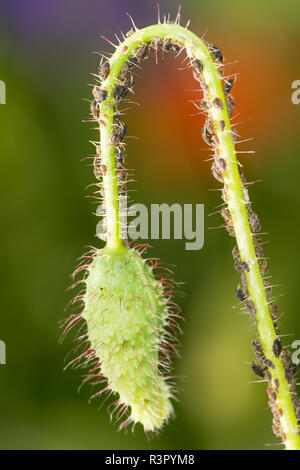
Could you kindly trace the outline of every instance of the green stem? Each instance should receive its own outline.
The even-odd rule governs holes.
[[[119,250],[123,243],[121,233],[118,192],[118,184],[115,160],[115,149],[110,140],[112,134],[115,110],[114,90],[118,82],[118,78],[129,57],[141,46],[147,43],[169,39],[185,48],[191,60],[198,59],[203,66],[202,76],[205,86],[204,91],[205,99],[209,106],[209,114],[214,126],[216,160],[226,164],[222,175],[224,183],[223,195],[228,206],[241,260],[248,264],[249,270],[246,274],[249,296],[255,307],[258,332],[265,357],[274,364],[274,368],[269,368],[267,376],[269,383],[268,393],[276,396],[271,407],[274,415],[279,419],[282,439],[287,449],[300,449],[300,440],[297,419],[292,400],[290,387],[285,376],[285,369],[281,358],[274,355],[273,346],[277,336],[269,309],[269,304],[257,257],[243,191],[243,186],[239,172],[235,148],[232,136],[230,120],[223,88],[222,78],[218,66],[205,42],[188,30],[176,24],[163,23],[151,26],[136,31],[122,42],[116,49],[109,61],[110,67],[110,72],[102,85],[102,89],[107,91],[107,99],[100,104],[101,155],[102,163],[106,168],[103,178],[104,198],[107,220],[107,248]]]

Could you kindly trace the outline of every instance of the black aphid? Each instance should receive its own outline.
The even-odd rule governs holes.
[[[232,115],[235,104],[235,102],[234,98],[230,95],[228,95],[227,97],[226,95],[226,100],[227,106],[229,117],[233,116]]]
[[[214,59],[218,62],[223,62],[223,55],[221,51],[216,45],[212,45],[210,49],[212,55]]]
[[[280,356],[282,348],[282,344],[280,339],[278,338],[276,339],[275,340],[273,344],[273,352],[275,356],[276,357],[278,358]]]
[[[107,98],[107,91],[105,90],[99,89],[97,93],[97,99],[98,103],[100,103],[106,100]]]
[[[119,135],[120,141],[123,141],[127,134],[127,125],[123,123],[120,126],[119,131]]]
[[[212,145],[213,143],[212,135],[209,131],[205,125],[202,129],[202,137],[205,142],[209,145]]]
[[[246,297],[243,291],[243,290],[238,288],[237,290],[236,288],[236,294],[237,298],[241,301],[243,301],[247,298]]]
[[[199,61],[201,60],[195,59],[192,63],[193,67],[197,70],[198,73],[202,73],[203,69],[203,64]]]
[[[130,56],[127,62],[128,67],[129,69],[135,67],[135,66],[138,65],[138,61],[139,63],[138,57],[134,56]]]
[[[123,85],[117,85],[114,90],[113,95],[116,101],[120,101],[120,100],[125,98],[129,93],[129,89]]]
[[[168,40],[164,45],[164,49],[168,52],[179,52],[181,48],[178,44],[174,43],[170,40]]]
[[[264,378],[265,374],[265,372],[263,368],[254,363],[253,364],[252,362],[251,367],[253,371],[258,377],[263,378]]]
[[[230,79],[226,79],[224,85],[224,93],[227,94],[231,91],[233,85],[235,80],[232,78],[228,78]]]
[[[268,359],[266,359],[265,358],[264,363],[268,368],[274,369],[274,365],[272,361]]]
[[[123,147],[119,146],[117,147],[116,148],[116,157],[117,161],[119,164],[123,164],[124,162],[125,156],[125,152]]]

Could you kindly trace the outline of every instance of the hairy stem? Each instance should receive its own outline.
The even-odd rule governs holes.
[[[230,121],[230,111],[223,87],[222,74],[209,46],[204,41],[188,30],[176,24],[163,23],[151,26],[135,31],[118,46],[109,61],[109,72],[101,84],[101,90],[108,94],[100,105],[99,121],[101,134],[101,160],[107,224],[107,249],[118,250],[123,246],[120,221],[118,181],[116,166],[116,147],[112,142],[116,109],[115,89],[120,83],[120,76],[124,67],[142,46],[148,43],[154,48],[162,41],[170,41],[185,49],[192,65],[196,64],[199,74],[199,82],[202,86],[210,120],[214,128],[209,134],[212,139],[216,166],[214,171],[224,184],[223,199],[227,206],[238,247],[240,260],[246,266],[245,273],[248,290],[248,298],[251,303],[264,356],[268,365],[263,375],[269,382],[268,386],[269,402],[274,418],[280,429],[279,433],[287,449],[300,449],[300,442],[297,418],[294,409],[290,385],[286,377],[284,364],[280,355],[274,353],[274,342],[279,338],[270,311],[270,304],[261,272],[259,261],[256,251],[255,238],[249,219],[249,202],[245,196],[245,188],[240,175]]]

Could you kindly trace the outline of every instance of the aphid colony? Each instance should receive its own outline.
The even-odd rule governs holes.
[[[272,296],[272,287],[269,282],[265,280],[264,283],[268,300],[269,307],[277,337],[274,341],[272,349],[275,358],[281,357],[284,363],[286,379],[290,385],[290,389],[297,417],[300,422],[300,401],[297,397],[294,376],[296,372],[296,365],[291,362],[291,353],[285,348],[283,348],[279,329],[277,322],[279,309]],[[279,386],[274,389],[270,370],[274,369],[274,364],[270,358],[266,358],[259,340],[252,342],[255,353],[255,360],[251,365],[253,371],[260,379],[267,380],[269,383],[267,390],[269,397],[269,404],[273,414],[273,430],[276,435],[284,439],[280,427],[280,422],[281,410],[277,408],[276,399]],[[240,273],[240,282],[236,291],[237,297],[244,305],[251,317],[256,324],[256,310],[253,302],[249,299],[249,295],[246,277],[245,273],[250,271],[248,265],[240,259],[238,248],[235,246],[232,251],[235,269]],[[241,179],[243,183],[243,190],[246,203],[247,211],[251,227],[257,256],[262,276],[264,279],[268,269],[268,264],[264,257],[263,247],[258,238],[259,233],[261,228],[258,216],[252,211],[248,193],[246,179],[241,172]],[[230,222],[227,215],[227,223],[231,229]]]
[[[204,80],[203,67],[199,60],[193,60],[193,76],[202,86],[204,98],[200,104],[200,108],[207,116],[202,132],[203,139],[213,150],[214,154],[213,163],[211,168],[214,178],[223,184],[222,195],[223,202],[227,203],[226,185],[224,181],[224,174],[226,170],[226,162],[220,157],[218,146],[219,141],[214,122],[211,115],[207,96],[209,89]],[[273,346],[273,353],[276,358],[281,356],[284,363],[286,379],[290,385],[290,389],[297,417],[300,421],[300,401],[297,397],[294,376],[296,372],[296,366],[292,363],[290,351],[282,347],[281,339],[277,322],[278,307],[274,302],[272,296],[272,286],[264,279],[266,292],[268,299],[270,312],[273,319],[275,330],[278,336],[275,340]],[[268,380],[269,384],[267,390],[269,397],[269,404],[273,413],[273,430],[276,435],[285,438],[280,427],[280,416],[282,412],[276,403],[276,392],[272,385],[272,377],[270,371],[275,368],[271,359],[265,357],[261,344],[257,341],[253,341],[256,359],[251,366],[253,371],[259,378]],[[259,235],[261,228],[259,217],[253,212],[248,192],[248,183],[239,165],[239,171],[243,187],[243,194],[258,260],[263,280],[268,272],[268,264],[264,257],[263,247],[259,239]],[[249,297],[246,273],[249,273],[249,267],[245,261],[241,260],[238,248],[235,246],[232,252],[235,268],[240,274],[240,282],[236,290],[236,296],[244,305],[254,322],[256,324],[256,307]],[[235,81],[233,78],[225,78],[223,86],[229,118],[232,116],[235,104],[234,98],[229,94]],[[225,207],[220,212],[225,221],[225,227],[231,237],[235,237],[234,230],[229,210]],[[216,63],[222,63],[224,54],[214,45],[210,49]],[[223,103],[218,97],[211,102],[213,106],[223,110]],[[239,133],[233,126],[230,131],[233,143],[235,144]],[[221,132],[225,132],[225,121],[220,121],[218,125]]]
[[[147,58],[149,53],[149,44],[144,44],[131,56],[128,59],[119,76],[113,91],[113,95],[115,106],[113,132],[110,138],[110,143],[114,149],[119,187],[120,194],[126,193],[126,171],[123,166],[125,159],[125,147],[124,140],[127,134],[127,125],[121,121],[121,113],[117,109],[132,91],[134,81],[132,72],[134,68],[140,64],[142,60]],[[108,61],[100,63],[97,77],[99,82],[93,88],[93,94],[94,98],[90,105],[91,115],[95,121],[101,122],[100,109],[100,104],[107,99],[108,94],[106,90],[101,88],[101,83],[106,80],[110,72],[110,65]],[[97,144],[96,148],[97,152],[94,158],[94,172],[97,179],[104,175],[105,166],[101,165],[101,146]],[[131,29],[126,36],[132,35]]]
[[[125,156],[125,147],[124,140],[127,134],[127,126],[121,121],[122,112],[117,109],[132,91],[134,70],[142,61],[148,57],[153,48],[156,54],[159,46],[166,52],[181,53],[183,46],[170,39],[164,39],[154,38],[150,43],[141,45],[128,59],[120,73],[113,90],[114,108],[114,116],[113,131],[110,138],[110,144],[114,150],[119,187],[121,193],[126,191],[126,173],[123,167]],[[203,91],[203,99],[200,104],[200,109],[207,115],[202,132],[203,140],[213,149],[212,173],[216,180],[224,185],[222,191],[222,198],[225,204],[220,212],[225,221],[225,228],[231,236],[235,237],[234,229],[229,211],[226,206],[227,200],[227,189],[224,183],[224,175],[227,169],[225,160],[221,156],[218,146],[219,142],[218,134],[229,131],[234,145],[238,136],[237,131],[233,126],[230,130],[226,130],[225,120],[214,121],[212,117],[212,109],[224,110],[224,103],[219,97],[209,100],[210,89],[204,78],[204,65],[187,50],[187,55],[196,81],[200,83]],[[268,381],[269,404],[273,412],[273,429],[275,434],[285,439],[280,427],[280,418],[282,411],[278,407],[276,400],[279,384],[276,378],[275,388],[271,373],[274,368],[273,358],[267,357],[266,358],[259,340],[252,342],[255,353],[255,360],[252,364],[252,370],[260,378]],[[273,354],[275,358],[282,357],[285,367],[285,374],[290,387],[297,416],[300,420],[300,402],[296,394],[294,376],[296,368],[291,361],[291,356],[287,349],[282,346],[277,322],[278,306],[273,302],[271,285],[265,279],[264,284],[268,298],[270,312],[272,316],[277,337],[273,345]],[[239,166],[240,175],[243,187],[243,194],[251,229],[257,257],[263,278],[267,274],[268,264],[264,257],[263,248],[259,238],[261,228],[259,218],[252,210],[248,192],[248,184]],[[248,264],[241,258],[237,247],[235,246],[232,252],[235,268],[240,275],[240,282],[236,290],[237,298],[241,301],[255,323],[256,321],[256,311],[254,303],[250,300],[249,295],[246,274],[250,272]],[[108,94],[101,84],[109,76],[110,70],[109,61],[101,63],[98,72],[98,82],[93,89],[93,98],[90,109],[93,119],[101,124],[100,104],[107,100]],[[230,119],[233,113],[235,101],[230,93],[235,81],[235,78],[224,78],[223,87],[227,111]],[[97,145],[97,151],[94,161],[94,170],[96,177],[105,176],[106,168],[101,162],[101,146]],[[221,68],[223,60],[223,54],[217,46],[206,43],[217,66],[222,76]],[[131,35],[133,31],[128,31],[127,38]]]

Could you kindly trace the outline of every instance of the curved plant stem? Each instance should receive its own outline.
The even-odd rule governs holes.
[[[223,169],[222,175],[224,184],[223,198],[227,204],[238,247],[241,261],[247,263],[248,269],[245,273],[249,292],[249,298],[253,303],[256,311],[255,316],[259,336],[265,358],[271,362],[273,367],[269,367],[265,376],[269,381],[268,390],[269,396],[274,396],[271,406],[273,414],[277,416],[280,423],[280,434],[287,449],[300,449],[300,442],[297,418],[295,413],[289,384],[285,376],[285,369],[281,358],[274,355],[273,348],[274,342],[278,337],[274,327],[264,283],[260,269],[247,210],[247,203],[239,171],[235,148],[232,136],[230,119],[219,68],[205,42],[188,30],[176,24],[166,24],[153,25],[136,31],[122,42],[116,49],[109,61],[110,71],[106,79],[102,83],[101,88],[107,92],[107,98],[100,104],[101,161],[105,169],[103,176],[104,200],[106,209],[107,227],[107,248],[113,250],[121,250],[122,244],[118,192],[118,182],[115,161],[115,147],[110,143],[113,132],[115,108],[114,90],[118,83],[119,76],[128,59],[143,45],[151,42],[152,46],[157,42],[163,40],[170,40],[185,48],[191,61],[198,60],[202,65],[202,85],[209,108],[210,117],[214,125],[215,142],[214,147],[217,161],[222,163]]]

